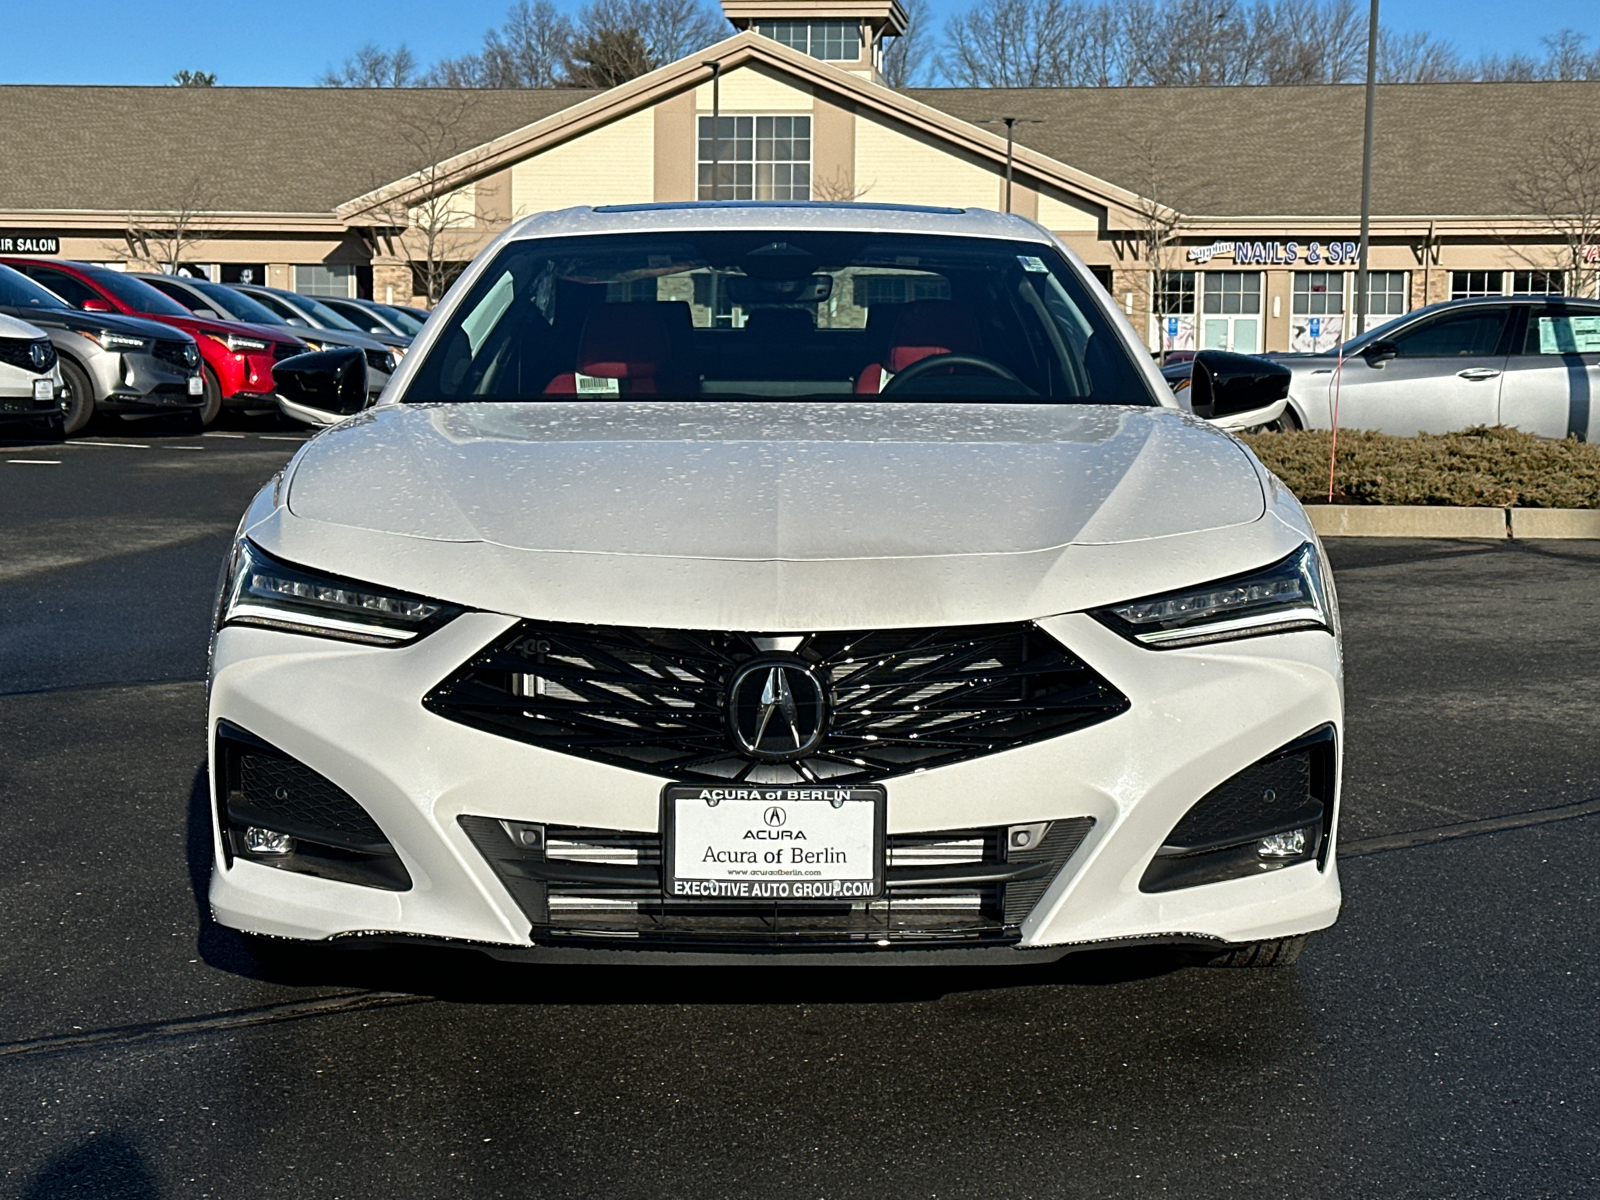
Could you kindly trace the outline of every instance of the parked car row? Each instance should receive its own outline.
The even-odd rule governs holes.
[[[274,365],[298,354],[341,346],[362,350],[370,394],[380,393],[420,325],[409,311],[363,301],[323,301],[267,287],[220,284],[188,277],[132,273],[76,262],[0,256],[0,421],[26,420],[59,437],[82,431],[97,413],[130,417],[164,416],[198,430],[215,420],[224,407],[250,413],[277,412]],[[350,319],[365,313],[365,325]]]

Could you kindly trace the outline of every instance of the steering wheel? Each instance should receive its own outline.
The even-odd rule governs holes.
[[[894,376],[880,394],[891,394],[903,385],[922,376],[947,367],[972,367],[1009,381],[1021,384],[1020,378],[1003,365],[990,359],[975,355],[949,353],[924,358]]]

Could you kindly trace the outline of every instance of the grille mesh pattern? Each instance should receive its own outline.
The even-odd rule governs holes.
[[[1312,797],[1310,750],[1301,751],[1257,762],[1212,790],[1191,808],[1166,839],[1169,846],[1200,849],[1245,840],[1268,827],[1304,819],[1309,823],[1321,815],[1321,802]]]
[[[264,818],[276,818],[293,831],[319,830],[344,835],[343,839],[369,843],[382,843],[386,841],[379,827],[352,797],[314,771],[297,762],[261,754],[245,753],[240,758],[240,803]]]
[[[985,755],[1069,732],[1122,712],[1129,703],[1121,693],[1031,623],[890,631],[817,633],[789,640],[744,634],[557,625],[527,622],[487,648],[424,698],[430,711],[475,727],[557,751],[690,782],[866,782]],[[725,684],[741,663],[780,644],[795,643],[792,652],[829,682],[831,714],[826,734],[814,751],[795,763],[757,762],[737,751],[727,728]]]
[[[176,367],[188,369],[198,365],[198,355],[191,360],[189,343],[172,340],[157,340],[153,347],[153,356]]]
[[[57,360],[57,356],[54,346],[46,339],[33,338],[29,339],[18,339],[0,338],[0,361],[32,373],[46,373],[53,368]],[[36,344],[42,345],[43,351],[42,365],[35,365],[32,359],[30,348]]]

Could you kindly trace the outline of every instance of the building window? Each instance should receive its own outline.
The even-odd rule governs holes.
[[[698,160],[698,193],[701,200],[810,200],[811,117],[775,117],[721,116],[715,139],[713,117],[699,117]]]
[[[843,21],[764,21],[755,23],[756,32],[801,52],[825,61],[857,61],[861,55],[861,27],[857,22]]]
[[[1457,299],[1482,296],[1501,295],[1503,287],[1501,271],[1451,271],[1451,299]]]
[[[1202,293],[1201,348],[1226,350],[1250,354],[1260,350],[1262,273],[1258,272],[1221,271],[1205,273]]]
[[[1368,315],[1373,316],[1397,316],[1409,311],[1409,287],[1407,271],[1371,271],[1369,275],[1368,298]]]
[[[903,304],[925,300],[947,300],[951,298],[949,283],[943,276],[930,275],[857,275],[853,282],[853,303],[858,307],[869,309],[875,305]]]
[[[1196,272],[1163,272],[1156,284],[1156,303],[1161,315],[1193,316],[1196,311]]]
[[[345,298],[353,296],[354,269],[349,266],[315,264],[311,265],[295,265],[294,270],[294,291],[303,295]]]
[[[1538,294],[1561,294],[1564,289],[1563,271],[1535,270],[1519,270],[1511,272],[1512,281],[1511,294],[1515,295]]]
[[[1292,311],[1293,315],[1318,315],[1339,314],[1344,311],[1344,272],[1299,271],[1294,273],[1293,284]]]

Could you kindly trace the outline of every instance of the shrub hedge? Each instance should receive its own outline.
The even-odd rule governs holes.
[[[1354,504],[1600,508],[1600,446],[1571,440],[1551,441],[1505,427],[1479,427],[1452,434],[1399,437],[1364,431],[1339,431],[1333,503]],[[1327,503],[1330,435],[1327,431],[1249,434],[1242,438],[1269,468],[1305,503]]]

